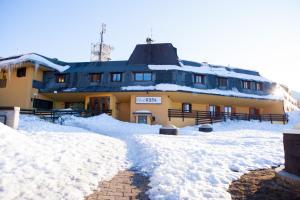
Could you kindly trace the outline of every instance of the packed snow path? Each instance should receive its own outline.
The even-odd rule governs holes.
[[[128,150],[127,157],[131,162],[131,166],[149,175],[151,188],[148,192],[150,199],[157,199],[231,199],[230,195],[227,190],[231,181],[236,179],[249,170],[253,169],[266,168],[283,163],[283,156],[282,133],[284,129],[290,128],[298,122],[300,122],[300,117],[299,113],[293,113],[290,119],[289,125],[278,125],[267,123],[240,121],[222,123],[214,125],[216,131],[212,133],[199,133],[196,127],[187,127],[179,130],[180,136],[166,136],[158,135],[159,126],[154,126],[128,123],[116,120],[107,115],[103,115],[85,119],[74,117],[65,118],[65,123],[71,126],[76,126],[88,129],[103,134],[118,138],[126,142]]]

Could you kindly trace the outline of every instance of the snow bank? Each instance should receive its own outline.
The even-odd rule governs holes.
[[[60,72],[62,72],[68,69],[71,66],[66,65],[66,66],[59,65],[52,62],[51,62],[43,57],[36,54],[31,53],[29,54],[25,54],[17,58],[0,61],[0,69],[8,69],[11,65],[15,65],[20,64],[20,63],[29,61],[42,65],[47,66]]]
[[[238,89],[233,90],[229,90],[211,89],[203,89],[193,88],[185,86],[182,86],[174,84],[158,84],[154,86],[128,86],[122,87],[122,90],[137,91],[148,90],[169,91],[185,91],[198,93],[205,94],[210,94],[226,96],[241,97],[250,98],[263,99],[280,100],[283,98],[282,95],[259,95],[242,93],[237,90]]]
[[[202,74],[208,74],[215,75],[223,77],[229,77],[242,79],[246,80],[250,80],[262,82],[269,82],[269,80],[261,76],[249,75],[251,74],[238,73],[233,71],[229,71],[222,67],[212,67],[208,65],[201,66],[197,67],[185,65],[182,64],[182,66],[172,65],[148,65],[148,68],[152,70],[176,70],[192,72]]]
[[[97,187],[99,181],[109,179],[115,175],[118,171],[124,169],[127,165],[125,144],[120,140],[97,134],[78,128],[58,125],[46,122],[34,117],[22,116],[20,122],[20,131],[15,131],[0,123],[0,199],[64,199],[68,200],[81,199],[86,195],[92,192],[90,191]]]
[[[123,139],[127,139],[136,134],[155,134],[159,132],[160,125],[154,125],[140,124],[125,122],[120,121],[106,114],[102,114],[97,116],[87,118],[83,118],[72,116],[64,116],[63,120],[65,125],[79,127],[93,131],[99,133]]]

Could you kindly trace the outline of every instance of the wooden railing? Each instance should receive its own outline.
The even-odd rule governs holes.
[[[21,109],[20,112],[22,114],[30,114],[39,116],[46,119],[51,119],[53,122],[59,118],[64,115],[71,115],[84,117],[88,117],[97,115],[105,113],[109,115],[110,115],[112,114],[112,110],[107,110],[100,112],[95,113],[84,110],[47,110],[29,109]]]
[[[217,112],[203,111],[198,111],[194,110],[190,112],[183,112],[182,110],[176,109],[169,109],[168,112],[169,121],[171,121],[171,118],[180,118],[184,121],[185,118],[193,118],[195,119],[195,123],[196,125],[201,124],[211,124],[228,120],[246,120],[248,121],[253,120],[257,120],[261,122],[264,121],[270,121],[271,123],[276,122],[281,122],[285,125],[288,121],[288,118],[286,114],[258,114],[236,113]]]

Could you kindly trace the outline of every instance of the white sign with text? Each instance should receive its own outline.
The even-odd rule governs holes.
[[[139,104],[161,104],[161,97],[136,97],[136,103]]]

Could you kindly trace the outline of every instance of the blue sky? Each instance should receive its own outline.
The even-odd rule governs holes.
[[[95,1],[47,0],[40,1],[26,0],[0,0],[0,56],[4,57],[21,53],[34,52],[67,61],[90,61],[90,45],[99,39],[99,32],[102,21],[107,24],[107,32],[105,36],[105,42],[110,44],[115,48],[112,54],[112,60],[122,60],[127,59],[137,43],[144,43],[146,37],[150,35],[151,27],[153,38],[156,42],[171,42],[178,50],[179,58],[188,59],[201,62],[205,61],[210,63],[256,70],[269,79],[286,84],[293,89],[300,90],[299,78],[300,70],[300,1],[296,0],[268,1],[269,0],[227,1],[216,0],[174,1],[145,1],[141,0],[131,1]]]

